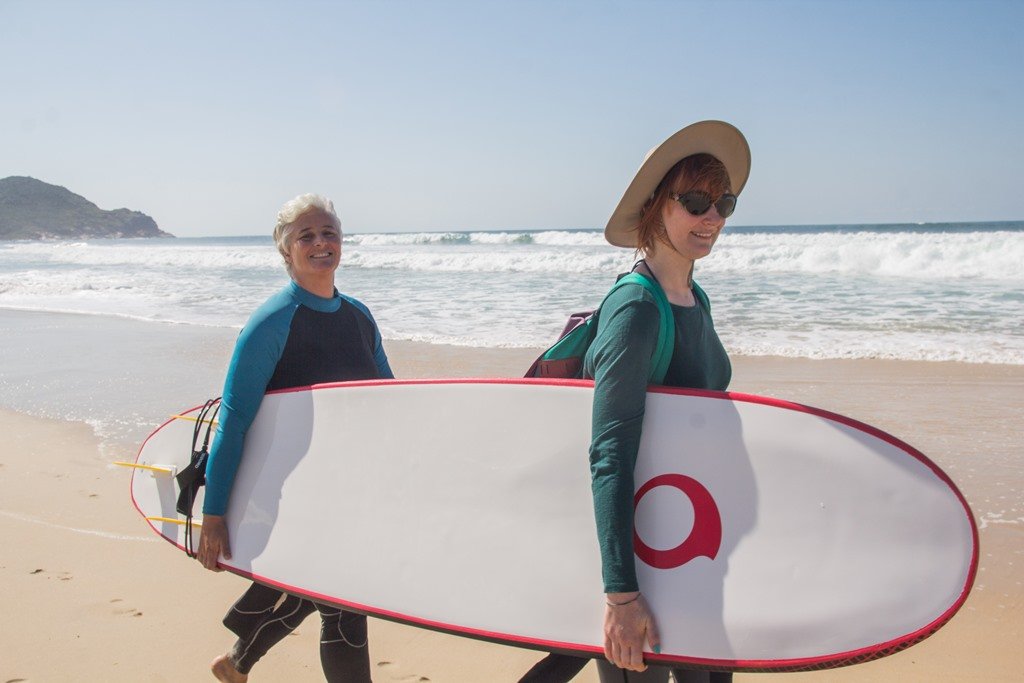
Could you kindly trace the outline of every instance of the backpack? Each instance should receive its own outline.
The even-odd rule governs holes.
[[[599,309],[578,312],[571,315],[557,341],[537,358],[524,376],[528,378],[582,378],[584,357],[595,338],[598,325]],[[656,301],[660,315],[659,337],[652,358],[651,374],[648,380],[650,384],[662,384],[674,350],[675,328],[674,318],[669,302],[660,285],[653,279],[635,271],[620,276],[606,295],[605,299],[620,287],[629,284],[640,285],[649,291]],[[694,282],[693,287],[696,298],[705,309],[710,312],[710,304],[704,291]]]

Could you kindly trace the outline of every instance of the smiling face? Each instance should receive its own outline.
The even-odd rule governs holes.
[[[707,256],[726,222],[713,205],[705,213],[694,217],[675,197],[693,191],[707,192],[715,202],[724,194],[730,192],[730,181],[724,165],[713,156],[701,153],[687,157],[680,161],[666,174],[643,209],[637,231],[637,242],[641,252],[649,256],[667,249],[691,261]]]
[[[300,215],[287,229],[285,259],[292,277],[299,285],[310,291],[318,291],[313,282],[321,285],[329,278],[333,290],[333,275],[339,264],[342,250],[341,232],[331,215],[319,209],[313,208]]]
[[[702,215],[694,216],[675,199],[665,203],[662,208],[661,216],[665,231],[664,239],[681,255],[690,260],[696,260],[709,255],[721,231],[725,225],[725,219],[719,215],[717,208],[713,205]],[[693,190],[701,190],[710,192],[710,188],[697,186],[678,189],[673,194],[680,194]]]

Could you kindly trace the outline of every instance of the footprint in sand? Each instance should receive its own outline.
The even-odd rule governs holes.
[[[388,675],[389,679],[395,681],[411,681],[415,680],[419,683],[429,683],[430,679],[424,676],[418,676],[414,674],[404,676],[395,671],[388,671],[393,669],[397,669],[398,665],[386,660],[377,662],[377,667],[383,669],[386,675]]]
[[[137,609],[128,607],[129,608],[115,609],[113,610],[113,614],[118,615],[122,615],[138,617],[143,615],[143,613]],[[123,600],[119,598],[117,598],[110,600],[110,604],[116,603],[123,602]]]
[[[60,572],[56,577],[61,581],[67,581],[73,579],[73,574],[66,572]],[[28,572],[32,575],[35,575],[45,573],[46,569],[38,568]]]

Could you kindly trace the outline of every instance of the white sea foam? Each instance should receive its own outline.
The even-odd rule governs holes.
[[[742,355],[824,359],[878,359],[1006,364],[1024,364],[1024,343],[1003,342],[980,348],[973,348],[976,341],[968,335],[956,334],[937,336],[926,336],[914,333],[867,335],[860,331],[831,331],[808,334],[761,329],[754,336],[727,329],[721,331],[722,341],[731,353]]]
[[[730,352],[823,358],[883,358],[1024,364],[1024,225],[1003,229],[973,229],[972,225],[935,229],[735,229],[724,233],[711,256],[698,263],[697,278],[711,295],[717,327]],[[607,247],[599,230],[586,231],[426,233],[347,235],[338,287],[369,304],[387,338],[494,347],[542,346],[553,340],[569,312],[596,306],[616,274],[629,268],[633,251]],[[237,328],[261,302],[287,280],[270,237],[0,243],[0,307],[106,315],[154,321]]]
[[[352,249],[346,255],[346,266],[359,268],[443,272],[484,273],[503,272],[526,273],[596,273],[620,270],[628,267],[631,261],[628,255],[607,250],[580,253],[569,259],[563,251],[537,249],[524,252],[505,251],[476,252],[468,250],[433,250],[421,252],[401,252]]]
[[[902,279],[982,279],[1024,283],[1024,232],[924,233],[724,233],[711,256],[700,263],[701,272],[775,275],[779,273],[865,275]],[[355,236],[351,238],[353,247],[392,247],[384,250],[350,248],[351,265],[370,268],[376,267],[475,272],[500,271],[527,272],[599,272],[629,261],[633,253],[628,250],[609,250],[600,232],[564,232],[538,233],[481,233],[397,236]],[[394,248],[402,246],[433,247],[423,250]],[[483,250],[483,244],[496,248]]]
[[[1010,525],[1015,526],[1024,523],[1024,517],[1020,516],[1014,517],[1008,517],[1003,513],[989,512],[980,516],[978,520],[979,524],[979,530],[984,530],[991,525]]]
[[[260,269],[280,269],[282,257],[268,244],[226,245],[179,243],[172,240],[141,240],[133,242],[119,240],[115,242],[17,242],[0,249],[0,254],[8,265],[20,264],[42,267],[73,266],[141,269],[152,268],[178,268],[247,270]]]
[[[780,273],[867,275],[904,279],[987,279],[1024,283],[1024,231],[930,233],[844,232],[725,232],[710,257],[700,263],[701,272],[774,275]],[[629,261],[632,251],[608,248],[600,231],[553,231],[545,232],[366,234],[345,236],[347,266],[476,272],[497,271],[534,272],[598,272]],[[247,243],[231,240],[153,240],[101,242],[15,242],[0,247],[0,254],[7,265],[43,267],[179,268],[272,272],[280,270],[281,260],[269,239],[253,238]]]
[[[701,270],[716,272],[739,272],[827,274],[855,274],[914,279],[961,279],[972,278],[1024,282],[1024,232],[960,233],[947,234],[862,232],[858,233],[795,234],[723,234],[712,256],[701,263]]]
[[[448,232],[414,233],[350,234],[345,236],[346,244],[365,246],[423,245],[427,244],[444,245],[518,245],[539,244],[553,246],[605,246],[602,233],[594,231],[547,231],[539,232],[517,231],[503,232]]]

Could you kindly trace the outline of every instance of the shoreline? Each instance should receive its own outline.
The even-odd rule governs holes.
[[[94,321],[100,324],[107,322],[114,325],[162,328],[172,333],[176,331],[190,338],[198,337],[204,334],[214,338],[234,340],[242,328],[244,320],[237,325],[221,325],[172,320],[157,320],[105,312],[93,312],[62,310],[53,311],[14,307],[0,305],[0,330],[11,324],[10,318],[22,316],[26,319],[41,318]],[[895,363],[920,364],[926,367],[963,366],[974,368],[1024,368],[1024,357],[1021,363],[1008,363],[946,359],[936,360],[918,358],[866,357],[828,357],[768,354],[746,354],[730,351],[730,358],[761,359],[783,361],[800,361],[828,363],[834,362],[843,363]],[[464,350],[472,352],[523,353],[532,353],[531,361],[550,344],[556,341],[559,330],[552,328],[551,338],[545,340],[545,346],[503,346],[465,345],[449,343],[384,337],[385,346],[420,346],[451,350]]]
[[[0,529],[6,542],[0,556],[0,600],[5,637],[0,647],[0,680],[209,680],[208,663],[232,643],[219,618],[247,584],[233,575],[207,573],[186,557],[165,547],[139,518],[129,502],[127,471],[109,464],[113,459],[133,459],[138,443],[95,434],[93,423],[36,415],[47,411],[32,403],[23,412],[0,408]],[[1019,569],[1024,563],[1024,483],[1019,416],[1024,406],[1024,367],[925,361],[827,360],[735,356],[731,391],[771,396],[838,413],[874,426],[916,447],[951,476],[975,512],[981,544],[979,569],[972,594],[950,623],[919,645],[874,662],[800,675],[807,682],[846,681],[1018,680],[1024,661],[1019,642],[1024,630],[1024,594]],[[137,393],[162,389],[155,406],[131,412],[125,420],[149,420],[132,428],[146,433],[158,424],[147,411],[164,416],[205,396],[199,392],[222,381],[235,331],[210,337],[164,334],[129,324],[104,327],[99,332],[73,322],[56,334],[45,313],[31,332],[26,358],[77,346],[88,356],[91,342],[113,334],[120,342],[112,359],[94,356],[114,378],[75,377],[76,360],[61,358],[20,368],[5,357],[1,398],[25,394],[47,396],[65,386],[78,399],[105,406],[102,392],[122,394],[124,377],[141,387]],[[514,681],[541,657],[539,653],[371,619],[371,661],[377,682],[412,680],[439,682]],[[528,367],[540,349],[482,349],[384,340],[396,374],[406,378],[491,376],[516,378]],[[318,622],[311,618],[258,664],[255,680],[322,681],[317,652]],[[737,674],[737,681],[782,679],[793,674]],[[575,680],[588,683],[598,680],[592,664]],[[194,379],[198,371],[212,376],[201,388]],[[112,452],[116,442],[131,452]]]

